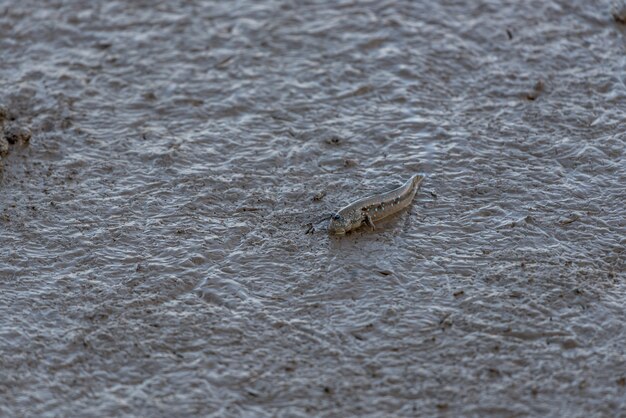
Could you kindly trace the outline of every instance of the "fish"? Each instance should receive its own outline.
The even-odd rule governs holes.
[[[425,178],[425,174],[415,174],[405,183],[401,186],[391,191],[366,197],[349,204],[332,215],[329,223],[328,230],[330,234],[339,235],[344,235],[348,232],[356,229],[365,224],[375,230],[375,222],[396,213],[409,206]]]

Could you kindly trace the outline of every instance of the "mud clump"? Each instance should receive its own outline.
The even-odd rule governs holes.
[[[8,111],[6,107],[2,105],[0,105],[0,129],[4,124],[5,120],[9,119],[8,118]]]
[[[16,125],[12,124],[4,127],[4,136],[7,142],[12,145],[17,144],[21,144],[25,145],[29,142],[32,135],[31,131],[27,127],[23,127]]]
[[[612,4],[611,12],[614,19],[617,23],[626,25],[626,1],[622,0],[615,0]]]
[[[534,86],[532,91],[526,95],[527,100],[532,101],[536,100],[542,93],[544,91],[545,87],[543,80],[538,80]]]
[[[8,117],[8,112],[5,106],[0,105],[0,162],[3,157],[9,154],[9,145],[8,140],[4,137],[3,130],[4,122]]]
[[[32,133],[29,128],[17,124],[13,122],[7,124],[5,123],[9,118],[9,110],[4,106],[0,104],[0,160],[8,155],[12,145],[27,145],[32,137]]]
[[[1,134],[0,135],[0,159],[5,156],[8,155],[9,151],[9,144],[6,138]]]

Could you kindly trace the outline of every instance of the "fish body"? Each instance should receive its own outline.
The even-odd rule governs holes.
[[[423,174],[415,174],[403,185],[391,191],[363,198],[352,203],[341,209],[330,218],[329,231],[332,234],[342,235],[349,231],[359,228],[363,224],[367,224],[374,229],[374,222],[396,213],[409,206],[422,183],[425,177]]]

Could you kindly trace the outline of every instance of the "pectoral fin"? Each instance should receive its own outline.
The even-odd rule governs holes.
[[[368,214],[364,214],[365,218],[365,222],[373,231],[375,228],[375,226],[373,221],[370,215]]]

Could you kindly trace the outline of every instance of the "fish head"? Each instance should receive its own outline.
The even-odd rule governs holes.
[[[349,218],[340,212],[337,212],[331,217],[328,229],[331,234],[339,235],[343,235],[347,232],[352,229],[352,223]]]

